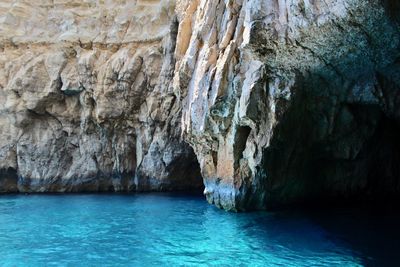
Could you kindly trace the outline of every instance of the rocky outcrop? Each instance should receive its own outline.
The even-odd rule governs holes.
[[[399,55],[399,29],[396,23],[398,5],[393,1],[367,1],[347,0],[325,1],[281,0],[237,1],[199,1],[192,4],[198,6],[195,14],[187,14],[192,20],[190,45],[179,63],[178,87],[184,96],[183,105],[182,130],[198,157],[206,187],[205,191],[208,201],[229,210],[243,210],[249,208],[266,208],[311,199],[340,199],[357,196],[398,195],[400,190],[398,162],[400,150],[395,136],[399,133],[398,107]]]
[[[191,148],[180,140],[179,122],[180,118],[179,104],[170,86],[174,69],[174,52],[177,30],[173,1],[146,1],[140,0],[123,4],[118,1],[42,1],[33,3],[29,1],[6,1],[1,4],[1,22],[0,91],[0,166],[1,174],[0,191],[41,192],[90,191],[173,190],[199,188],[202,184],[197,162]]]
[[[196,188],[200,186],[199,167],[204,181],[206,196],[209,202],[228,210],[263,209],[310,199],[374,198],[380,196],[399,196],[400,188],[400,146],[396,137],[399,132],[399,4],[390,0],[192,0],[86,1],[42,1],[36,5],[22,1],[4,1],[0,7],[1,17],[0,122],[0,191],[94,191],[165,190]]]

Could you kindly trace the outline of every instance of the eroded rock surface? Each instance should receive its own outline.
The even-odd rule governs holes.
[[[391,0],[203,0],[71,1],[3,1],[0,6],[1,55],[0,60],[0,165],[0,191],[108,191],[186,189],[199,186],[198,163],[203,177],[208,202],[229,210],[262,209],[309,199],[343,199],[354,197],[398,196],[400,191],[400,144],[397,137],[399,133],[399,74],[399,4]]]
[[[0,166],[1,174],[0,191],[42,192],[89,191],[173,190],[198,188],[202,183],[196,159],[191,148],[180,140],[180,111],[170,85],[174,69],[174,53],[177,29],[174,1],[139,1],[53,1],[2,1],[0,8],[1,23],[0,90]]]
[[[189,43],[185,53],[177,53],[178,64],[175,85],[183,96],[182,130],[198,157],[206,187],[205,191],[208,201],[229,210],[242,210],[250,208],[265,208],[311,199],[342,199],[359,195],[363,197],[398,195],[400,191],[398,160],[400,155],[399,144],[395,137],[398,133],[399,28],[395,21],[399,18],[397,1],[368,1],[346,0],[318,1],[292,0],[192,1],[198,8],[190,8],[180,26],[190,28],[191,37],[178,35],[178,43]],[[191,22],[190,27],[185,25],[186,20]]]

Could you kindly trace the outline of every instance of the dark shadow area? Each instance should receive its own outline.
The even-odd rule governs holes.
[[[172,161],[167,163],[163,162],[167,175],[161,179],[158,177],[151,177],[139,168],[138,172],[136,175],[137,181],[135,181],[136,185],[136,191],[141,192],[153,191],[154,192],[204,192],[204,187],[203,180],[200,171],[200,166],[197,160],[197,158],[192,148],[187,144],[183,144],[177,141],[176,145],[182,146],[179,152],[175,154]]]
[[[289,249],[290,253],[306,254],[318,253],[322,256],[319,261],[315,262],[316,266],[336,266],[323,263],[326,257],[337,257],[337,266],[354,266],[352,261],[363,266],[386,267],[398,267],[400,262],[398,253],[400,246],[400,214],[398,209],[391,209],[374,206],[361,208],[345,207],[325,209],[290,209],[273,213],[255,214],[253,223],[242,227],[246,234],[262,239],[266,249],[277,251],[273,253],[280,253],[281,247],[276,247],[272,244],[280,244],[285,248]],[[258,231],[254,232],[254,227],[261,227]]]
[[[0,169],[0,193],[13,193],[18,191],[18,185],[17,187],[18,178],[17,171],[13,168],[9,167],[11,168],[5,169]]]
[[[238,164],[239,158],[240,160],[243,156],[243,151],[244,151],[246,147],[246,143],[248,138],[251,131],[251,128],[248,126],[239,126],[237,129],[237,131],[235,137],[235,142],[233,146],[235,158],[235,163]]]
[[[398,226],[400,223],[400,216],[399,209],[390,209],[380,206],[372,206],[367,208],[341,209],[335,209],[328,211],[319,211],[307,212],[310,219],[326,231],[329,239],[341,242],[349,246],[363,262],[364,266],[394,267],[399,266],[400,230]]]
[[[381,0],[384,6],[386,11],[390,17],[391,18],[396,21],[399,22],[400,20],[400,1],[396,0]]]
[[[271,209],[281,208],[287,206],[316,206],[329,207],[353,205],[361,207],[377,203],[381,205],[400,206],[400,138],[400,126],[397,114],[397,107],[400,103],[395,102],[390,110],[382,105],[360,101],[356,102],[343,97],[338,99],[338,88],[344,84],[342,79],[335,77],[322,77],[320,73],[330,73],[326,70],[318,70],[309,76],[298,76],[291,105],[279,120],[271,144],[264,153],[264,168],[269,172],[266,179],[267,197],[267,207]],[[347,84],[355,84],[367,75],[360,75],[353,78],[353,82]],[[344,92],[351,92],[351,87],[340,89]],[[369,76],[374,77],[375,73]]]
[[[169,165],[167,169],[169,172],[171,181],[174,185],[174,191],[189,191],[202,193],[204,190],[204,186],[203,181],[200,170],[200,166],[198,162],[197,158],[193,150],[189,145],[185,144],[185,152],[175,159],[173,163]]]
[[[366,193],[370,193],[372,195],[376,195],[384,197],[396,197],[400,192],[400,128],[397,122],[383,115],[377,127],[375,134],[369,141],[364,148],[363,154],[367,155],[368,167],[367,179],[368,181]]]

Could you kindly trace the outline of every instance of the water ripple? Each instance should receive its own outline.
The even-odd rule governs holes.
[[[175,196],[164,194],[145,194],[141,195],[60,195],[0,196],[0,266],[363,266],[376,260],[340,238],[340,233],[329,228],[331,221],[327,224],[315,221],[312,216],[304,214],[272,213],[253,213],[241,214],[227,213],[205,203],[202,197],[192,196]],[[389,266],[393,260],[384,263]],[[358,227],[354,224],[347,227]]]

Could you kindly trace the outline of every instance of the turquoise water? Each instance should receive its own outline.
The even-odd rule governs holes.
[[[225,212],[207,204],[201,196],[157,194],[138,194],[136,195],[10,195],[0,196],[0,266],[7,266],[262,266],[400,266],[396,259],[399,248],[400,235],[390,230],[399,226],[398,222],[391,217],[375,220],[372,214],[355,215],[345,212],[318,214],[295,212],[267,213],[261,212],[235,214]],[[381,226],[386,221],[390,222],[387,227]]]

